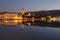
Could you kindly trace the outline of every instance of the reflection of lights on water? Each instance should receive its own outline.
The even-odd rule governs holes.
[[[27,24],[30,26],[31,24],[32,23]]]
[[[24,20],[24,22],[27,22],[27,20]]]
[[[17,20],[13,21],[17,23],[18,21]]]
[[[35,20],[32,20],[33,23]]]
[[[35,20],[34,16],[33,18],[32,16],[32,22],[36,21]]]
[[[24,21],[22,20],[18,20],[19,23],[22,23]]]
[[[21,24],[21,27],[23,31],[24,29],[24,24]]]
[[[30,23],[26,23],[30,26],[32,24]]]
[[[9,21],[5,20],[6,23]]]

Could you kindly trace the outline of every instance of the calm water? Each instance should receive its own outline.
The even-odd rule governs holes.
[[[42,39],[46,40],[44,39],[49,40],[50,39],[51,40],[55,40],[60,39],[60,28],[55,28],[47,27],[43,27],[33,26],[29,26],[29,27],[25,25],[25,29],[23,30],[22,30],[20,25],[13,27],[8,27],[0,26],[0,40],[4,39],[2,40],[6,39],[4,40],[35,40]]]
[[[60,40],[60,28],[58,27],[58,25],[56,26],[56,24],[55,25],[56,27],[53,27],[53,25],[52,24],[49,25],[45,23],[45,25],[43,23],[33,23],[33,24],[31,24],[31,25],[29,24],[30,26],[28,26],[25,22],[24,25],[21,24],[18,24],[18,25],[15,24],[14,26],[10,26],[12,22],[11,21],[9,26],[9,23],[5,23],[6,25],[0,25],[0,40]],[[39,24],[39,25],[36,25],[36,24]],[[22,29],[23,27],[24,29]],[[59,23],[56,23],[59,24]],[[42,25],[40,26],[40,25]],[[6,21],[7,22],[7,21]],[[51,26],[50,26],[51,25]],[[57,27],[57,28],[56,28]]]

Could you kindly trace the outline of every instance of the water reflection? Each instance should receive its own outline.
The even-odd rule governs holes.
[[[6,26],[10,25],[10,26],[14,25],[18,25],[18,21],[16,20],[3,20],[3,22],[4,24],[2,25],[8,25]]]
[[[14,26],[21,25],[22,27],[22,29],[24,29],[24,25],[33,26],[37,26],[41,27],[40,26],[44,27],[48,27],[46,26],[51,27],[60,27],[59,23],[60,24],[59,22],[46,22],[36,21],[32,22],[34,21],[22,20],[0,20],[0,24],[6,26]]]
[[[15,39],[18,40],[19,39],[19,40],[21,39],[21,40],[39,40],[42,39],[42,40],[45,40],[45,39],[60,39],[60,28],[58,29],[57,28],[49,28],[49,27],[59,27],[60,26],[60,23],[59,22],[41,22],[41,21],[34,21],[34,22],[33,21],[28,21],[28,20],[0,20],[0,24],[2,24],[0,25],[0,38],[2,38],[3,40],[6,39],[7,40],[11,39],[12,40],[12,39],[15,40]],[[1,26],[1,25],[4,25],[4,26]],[[26,25],[28,25],[27,27]],[[45,27],[44,29],[43,27]],[[29,27],[29,26],[31,26]],[[23,29],[21,30],[21,29]],[[57,35],[59,35],[57,36]],[[32,27],[31,27],[32,26]],[[53,36],[52,36],[53,35]]]

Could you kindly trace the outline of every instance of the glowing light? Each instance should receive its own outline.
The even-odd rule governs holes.
[[[4,18],[9,18],[7,16]]]
[[[18,17],[15,17],[16,20]]]
[[[41,18],[41,20],[44,20],[46,18]]]
[[[30,12],[29,14],[28,12],[27,16],[31,16]]]
[[[18,21],[17,20],[13,21],[17,23]]]
[[[20,15],[18,19],[22,20],[24,18],[21,16]]]
[[[43,17],[39,20],[42,21],[46,21],[46,19],[47,18]]]
[[[32,16],[32,22],[36,21],[35,20],[34,16],[33,18]]]
[[[28,23],[29,27],[31,24],[32,23]]]
[[[22,23],[24,21],[22,20],[18,20],[19,23]]]
[[[9,21],[5,20],[6,23]]]
[[[51,20],[52,20],[52,17],[50,16],[46,16]]]
[[[54,21],[56,21],[56,18],[54,17],[51,19]]]
[[[47,22],[52,22],[52,16],[47,16]]]
[[[28,15],[30,16],[32,14],[29,13]]]
[[[43,19],[45,18],[40,18]]]

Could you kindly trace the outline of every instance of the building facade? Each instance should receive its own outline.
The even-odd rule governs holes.
[[[18,19],[18,13],[14,12],[5,12],[3,15],[3,19]]]

